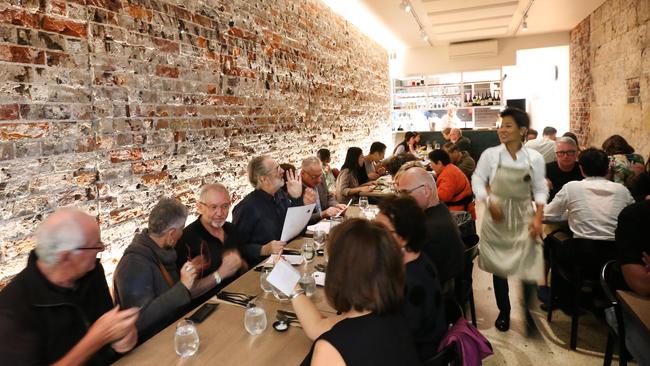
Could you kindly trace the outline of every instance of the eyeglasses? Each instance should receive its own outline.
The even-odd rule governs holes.
[[[301,171],[307,176],[313,180],[317,180],[321,178],[322,176],[322,172],[319,174],[313,175],[304,170]]]
[[[206,207],[208,210],[212,212],[220,208],[222,210],[229,210],[231,203],[229,203],[221,205],[213,205],[215,204],[210,205],[203,202],[199,201],[199,205],[200,204]]]
[[[566,151],[556,151],[556,155],[561,156],[571,156],[575,155],[577,151],[575,150],[570,150]]]
[[[104,251],[106,248],[106,244],[104,243],[101,240],[97,242],[95,246],[89,247],[81,247],[75,249],[77,250],[91,250]]]
[[[398,190],[395,192],[399,195],[408,195],[415,191],[416,190],[425,186],[426,185],[422,184],[412,189],[406,189]]]

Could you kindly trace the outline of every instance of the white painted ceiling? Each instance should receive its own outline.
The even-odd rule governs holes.
[[[568,31],[574,27],[602,4],[606,0],[430,0],[408,0],[412,7],[412,11],[417,15],[432,45],[439,46],[454,42],[513,37],[524,35]],[[423,38],[413,15],[399,8],[401,0],[356,0],[364,6],[407,48],[425,47],[429,45]],[[527,21],[528,30],[523,33],[520,27],[524,13],[529,6]]]

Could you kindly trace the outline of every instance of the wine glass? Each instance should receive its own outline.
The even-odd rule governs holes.
[[[244,322],[245,328],[248,333],[252,335],[259,335],[266,329],[267,325],[267,319],[265,311],[262,307],[250,301],[245,312]]]
[[[369,206],[368,196],[360,196],[359,199],[358,204],[360,209],[364,212],[366,211]]]
[[[200,342],[197,330],[193,322],[186,319],[177,323],[174,339],[175,351],[177,354],[183,358],[189,357],[195,354],[198,350]]]

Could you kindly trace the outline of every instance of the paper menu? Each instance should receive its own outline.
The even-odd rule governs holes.
[[[283,228],[280,240],[287,242],[297,236],[306,226],[312,214],[315,204],[310,204],[310,205],[294,207],[288,207],[283,226]]]
[[[303,263],[304,259],[302,255],[282,255],[282,258],[288,262],[292,265],[299,265]],[[272,264],[276,262],[277,260],[278,254],[274,254],[270,256],[269,257],[266,262],[268,264]]]
[[[299,271],[292,267],[292,265],[283,259],[277,262],[273,269],[269,274],[267,278],[268,282],[287,296],[290,296],[293,292],[301,276]]]

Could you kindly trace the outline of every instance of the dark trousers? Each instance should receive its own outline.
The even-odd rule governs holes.
[[[509,297],[509,287],[508,283],[507,278],[497,276],[493,274],[493,283],[494,291],[498,308],[501,312],[509,314],[511,309]],[[531,301],[531,297],[535,291],[536,287],[535,283],[522,282],[523,291],[525,308],[527,310]]]

